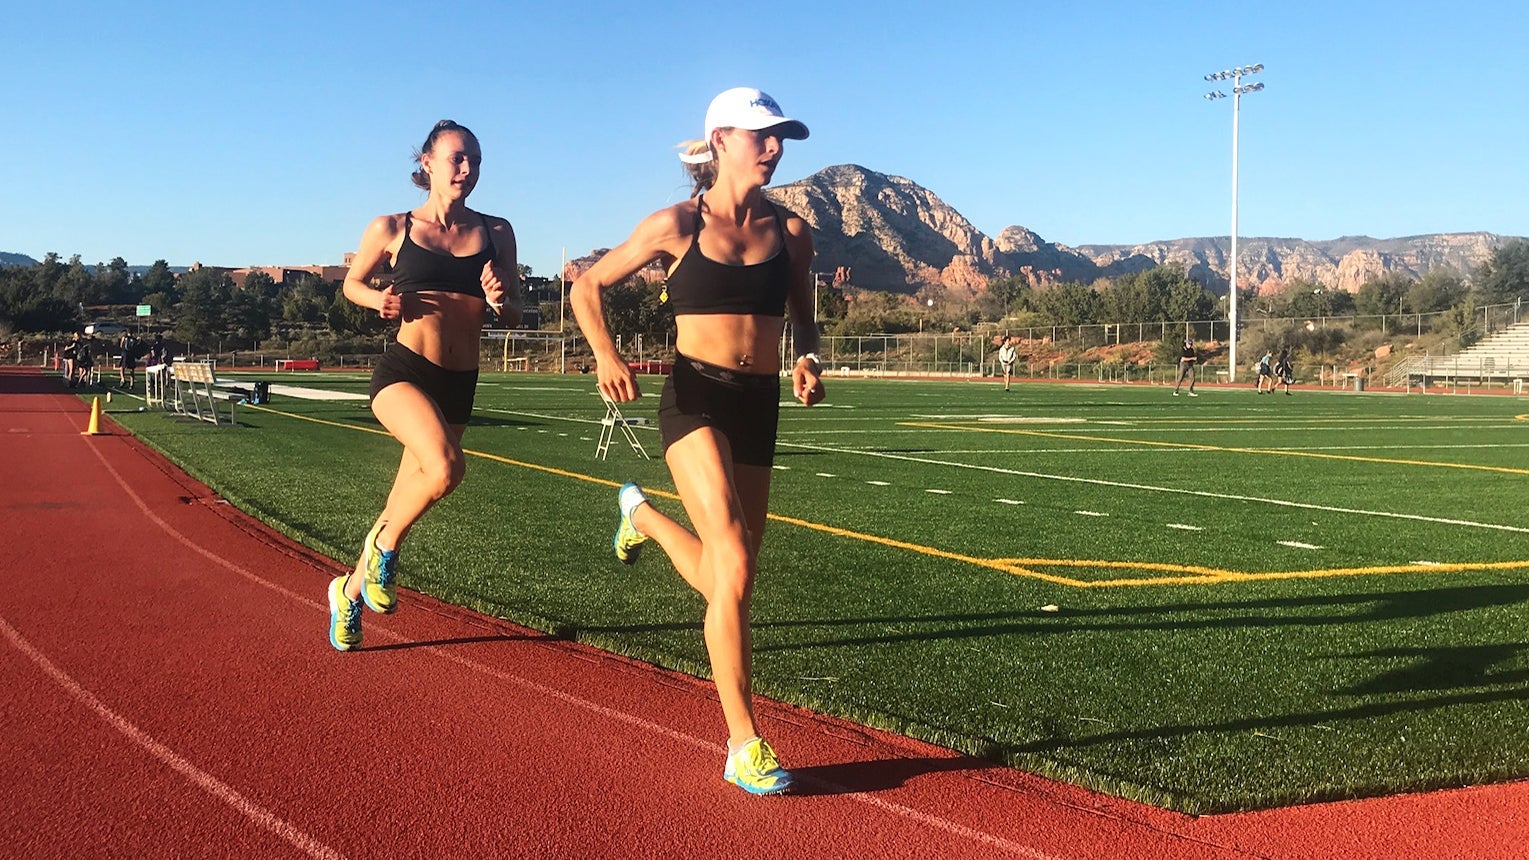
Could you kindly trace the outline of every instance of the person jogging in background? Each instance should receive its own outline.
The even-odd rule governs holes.
[[[429,193],[426,201],[414,210],[376,217],[366,229],[343,285],[344,297],[388,320],[402,320],[397,335],[375,368],[370,385],[371,410],[380,422],[403,446],[402,458],[385,506],[366,535],[354,572],[335,578],[329,585],[330,641],[337,650],[348,651],[362,644],[361,604],[379,613],[395,612],[398,551],[407,534],[424,513],[459,486],[466,468],[460,440],[471,415],[478,373],[479,343],[486,313],[492,311],[505,326],[514,327],[520,320],[520,301],[513,300],[518,274],[515,236],[509,221],[470,210],[465,203],[479,180],[481,148],[471,130],[445,119],[431,130],[417,156],[414,184]],[[386,266],[391,268],[393,283],[380,291],[369,283]]]
[[[1293,366],[1290,347],[1286,346],[1282,350],[1273,367],[1274,379],[1270,389],[1272,394],[1275,385],[1283,385],[1285,394],[1290,396],[1290,386],[1293,381]]]
[[[91,384],[91,378],[95,357],[95,341],[93,333],[77,342],[74,361],[79,387],[83,387]]]
[[[1011,391],[1010,383],[1017,358],[1016,337],[1005,337],[1003,343],[998,352],[998,359],[1004,375],[1004,391]]]
[[[72,334],[72,339],[64,345],[59,352],[62,362],[63,375],[69,388],[75,388],[77,384],[75,368],[81,341],[81,334],[77,331]]]
[[[640,396],[633,372],[615,347],[605,319],[601,294],[657,259],[668,266],[667,292],[676,318],[676,357],[660,396],[658,417],[665,458],[694,532],[653,506],[634,482],[618,492],[619,522],[614,541],[616,558],[630,565],[647,539],[657,541],[686,582],[706,600],[704,636],[728,734],[723,779],[755,795],[789,791],[793,779],[760,735],[753,709],[750,604],[767,512],[780,402],[781,340],[789,307],[797,358],[790,370],[794,399],[809,407],[824,398],[810,272],[814,250],[806,221],[768,201],[763,192],[782,156],[784,140],[808,138],[805,124],[785,117],[775,100],[757,89],[740,87],[718,94],[705,113],[705,139],[691,143],[680,156],[694,180],[693,197],[645,217],[626,241],[608,253],[574,283],[569,300],[594,355],[600,391],[616,403]]]
[[[136,369],[139,356],[140,343],[132,333],[126,332],[121,337],[119,343],[120,354],[119,363],[119,387],[126,389],[132,389],[136,383]]]
[[[1173,395],[1178,397],[1181,386],[1187,377],[1189,383],[1188,395],[1192,397],[1198,396],[1195,392],[1196,381],[1194,371],[1198,359],[1192,338],[1186,336],[1181,349],[1181,354],[1178,365],[1178,373]]]
[[[1274,393],[1274,381],[1272,364],[1273,360],[1271,352],[1266,351],[1257,363],[1257,376],[1256,389],[1259,394]],[[1267,381],[1269,387],[1266,393],[1264,386]]]

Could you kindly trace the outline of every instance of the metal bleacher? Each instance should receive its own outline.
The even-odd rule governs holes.
[[[1387,375],[1387,385],[1398,386],[1465,385],[1469,384],[1498,385],[1522,392],[1529,381],[1529,321],[1509,326],[1459,353],[1445,356],[1411,356],[1392,366]]]

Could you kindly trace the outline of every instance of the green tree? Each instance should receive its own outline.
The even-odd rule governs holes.
[[[35,286],[38,292],[47,294],[58,295],[58,284],[65,270],[58,254],[54,252],[48,252],[40,263],[32,269]]]
[[[259,271],[254,271],[247,274],[239,289],[243,292],[251,294],[261,299],[267,300],[276,298],[280,292],[280,287],[269,274]]]
[[[1475,274],[1475,302],[1479,305],[1502,304],[1529,296],[1529,242],[1516,240],[1498,247]]]
[[[1184,274],[1169,283],[1164,303],[1162,320],[1169,321],[1203,320],[1215,315],[1217,307],[1217,297],[1202,285]]]
[[[319,286],[313,282],[319,280],[316,276],[306,275],[282,291],[280,298],[282,320],[294,323],[319,323],[325,319],[328,302],[320,295]]]
[[[234,289],[231,279],[224,273],[206,268],[184,274],[177,283],[181,296],[174,334],[177,339],[187,343],[202,342],[224,334],[225,314]]]
[[[18,266],[2,266],[0,270],[0,327],[22,332],[55,332],[73,330],[76,324],[74,306],[55,296],[36,290],[32,271]]]
[[[1410,313],[1429,313],[1444,310],[1457,304],[1464,298],[1466,290],[1462,279],[1453,270],[1436,268],[1428,271],[1421,280],[1411,285],[1405,294],[1404,305]]]
[[[1005,278],[995,278],[989,280],[987,287],[979,297],[979,308],[984,318],[997,321],[1033,309],[1034,290],[1025,277],[1016,275]]]
[[[1098,322],[1100,318],[1100,298],[1090,287],[1074,282],[1066,282],[1053,285],[1039,292],[1037,298],[1038,310],[1049,324],[1065,326]]]
[[[141,280],[142,295],[158,294],[167,296],[169,300],[164,303],[163,309],[167,309],[179,300],[176,285],[176,276],[170,270],[165,260],[161,259],[155,261],[143,276]],[[156,310],[161,310],[160,306],[156,304]]]
[[[82,262],[80,256],[77,254],[72,256],[54,286],[54,294],[72,305],[97,304],[92,298],[92,275]]]
[[[356,304],[348,300],[342,291],[335,291],[329,302],[326,317],[329,328],[338,335],[374,335],[386,330],[393,322],[382,319],[374,310]]]
[[[132,303],[135,297],[132,291],[133,278],[128,270],[128,263],[119,255],[103,266],[98,265],[95,274],[97,289],[102,298],[102,303],[119,304]]]
[[[1388,272],[1363,283],[1353,298],[1356,313],[1367,315],[1398,314],[1401,310],[1401,304],[1407,292],[1416,282],[1405,274],[1400,272]]]
[[[1469,348],[1482,337],[1475,303],[1468,298],[1449,309],[1444,315],[1443,330],[1445,334],[1455,340],[1460,349]]]
[[[1156,281],[1150,281],[1144,277],[1146,272],[1128,274],[1111,281],[1102,282],[1096,293],[1098,297],[1100,318],[1113,322],[1142,322],[1158,318],[1161,307],[1161,297],[1152,294]]]
[[[223,330],[243,345],[252,346],[270,335],[272,310],[275,302],[247,289],[234,289],[223,311]]]
[[[823,322],[839,321],[844,319],[848,311],[848,303],[844,295],[839,289],[827,284],[821,283],[816,286],[816,305],[818,319]]]

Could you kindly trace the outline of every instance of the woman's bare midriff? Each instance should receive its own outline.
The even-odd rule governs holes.
[[[443,369],[456,371],[473,370],[479,368],[479,349],[485,306],[484,299],[464,294],[429,291],[403,294],[403,321],[396,339],[402,344]]]
[[[687,314],[676,317],[676,349],[680,354],[721,367],[736,369],[744,373],[767,375],[778,374],[781,368],[780,343],[785,323],[782,317],[744,314]]]

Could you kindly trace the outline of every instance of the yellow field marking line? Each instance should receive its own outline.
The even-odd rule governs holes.
[[[1332,424],[1383,424],[1387,426],[1396,426],[1408,423],[1437,421],[1460,422],[1490,422],[1503,420],[1502,416],[1486,415],[1471,416],[1408,416],[1376,417],[1292,418],[1288,421],[1263,417],[1235,417],[1218,420],[1219,425],[1249,425],[1270,426],[1279,429],[1297,428],[1309,425]],[[1188,418],[1132,418],[1123,420],[1134,426],[1164,426],[1177,425],[1202,426],[1205,421]],[[1097,419],[1087,419],[1087,423],[1119,423],[1114,421],[1107,422]]]
[[[1529,476],[1529,469],[1394,458],[1365,457],[1305,451],[1209,445],[1186,442],[1171,442],[1061,433],[1000,427],[983,427],[927,422],[899,422],[899,426],[908,426],[969,432],[1011,434],[1080,441],[1103,442],[1129,445],[1210,451],[1269,454],[1286,456],[1401,465],[1422,466],[1484,471]]]
[[[1422,565],[1404,565],[1326,570],[1280,571],[1251,573],[1203,567],[1162,563],[1066,559],[1006,559],[982,558],[772,513],[768,519],[839,537],[848,538],[1075,588],[1100,588],[1161,585],[1214,584],[1229,582],[1403,573],[1443,573],[1473,571],[1529,569],[1529,560],[1500,562]],[[1035,567],[1105,568],[1161,571],[1182,574],[1175,576],[1090,581],[1044,573]],[[584,474],[464,448],[464,453],[484,459],[604,486],[619,487],[621,483]],[[250,405],[256,410],[343,429],[360,431],[391,438],[387,431]],[[644,488],[648,495],[679,501],[679,495],[666,491]]]

